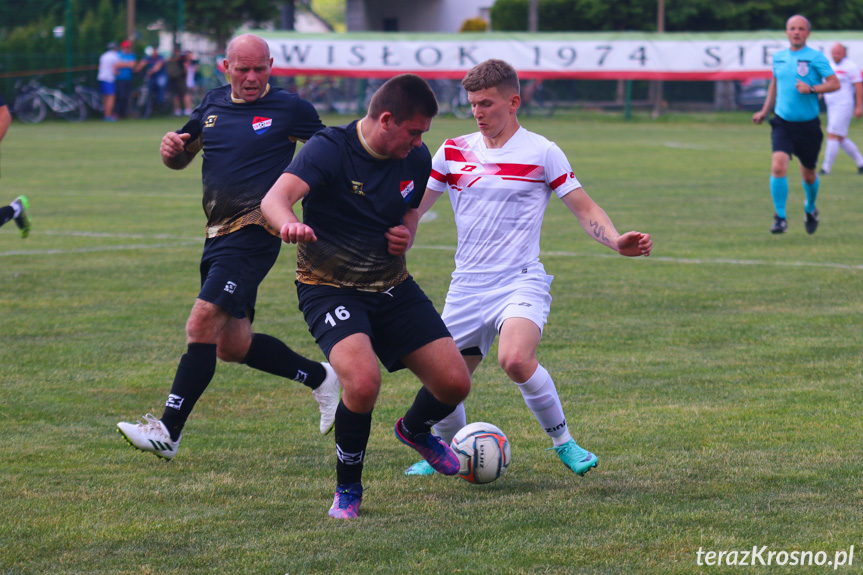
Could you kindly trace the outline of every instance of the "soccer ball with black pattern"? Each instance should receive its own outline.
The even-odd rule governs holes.
[[[471,483],[478,484],[485,484],[495,481],[505,472],[511,461],[511,454],[510,445],[506,436],[498,427],[486,422],[476,422],[467,425],[457,432],[451,443],[451,447],[459,459],[460,465],[458,476]]]

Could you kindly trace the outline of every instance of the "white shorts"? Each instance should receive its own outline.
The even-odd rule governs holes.
[[[847,137],[849,131],[849,127],[853,118],[854,110],[854,106],[841,106],[837,105],[828,109],[827,133],[843,137]]]
[[[484,358],[498,334],[504,321],[514,317],[528,319],[537,325],[541,332],[547,320],[552,299],[549,292],[553,277],[545,273],[542,265],[537,266],[514,275],[510,281],[503,281],[490,288],[479,288],[451,287],[447,294],[442,317],[459,350],[464,351],[471,348],[478,348]]]

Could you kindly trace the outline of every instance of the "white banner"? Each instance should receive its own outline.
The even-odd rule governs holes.
[[[687,34],[677,39],[663,35],[633,34],[630,39],[620,33],[612,37],[573,35],[571,40],[564,35],[524,35],[520,37],[479,38],[470,34],[464,39],[451,35],[394,35],[388,40],[386,34],[370,35],[266,35],[274,61],[274,75],[321,75],[359,77],[390,77],[399,73],[412,72],[427,78],[461,78],[468,69],[489,58],[499,58],[511,63],[523,78],[678,80],[737,80],[771,77],[772,54],[789,46],[782,33],[775,37],[756,37],[735,39]],[[863,39],[844,40],[851,57],[863,55]],[[830,47],[837,39],[809,41],[810,46],[829,55]]]

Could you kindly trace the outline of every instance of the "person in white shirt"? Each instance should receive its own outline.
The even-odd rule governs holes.
[[[507,375],[517,385],[527,405],[553,443],[553,447],[564,464],[578,475],[583,475],[598,464],[597,456],[576,444],[569,430],[555,383],[535,357],[551,305],[550,287],[553,277],[547,274],[539,260],[542,219],[552,193],[561,199],[578,220],[584,230],[598,242],[625,256],[649,256],[653,245],[649,235],[635,231],[620,235],[607,215],[584,191],[562,150],[554,143],[521,127],[516,115],[521,102],[517,71],[505,61],[490,59],[472,68],[463,79],[479,132],[445,141],[433,158],[433,169],[419,212],[422,216],[448,188],[458,234],[455,268],[442,315],[472,375],[488,351],[499,333],[498,361]],[[434,426],[435,433],[448,443],[467,422],[463,404],[452,414]],[[434,472],[423,461],[408,468],[407,475],[426,475]],[[409,232],[411,243],[416,231],[415,225]]]
[[[116,121],[116,117],[114,114],[114,106],[116,97],[115,78],[116,80],[115,69],[120,60],[116,42],[110,42],[107,47],[107,50],[100,56],[97,80],[99,84],[99,90],[102,96],[103,106],[103,112],[105,121]]]
[[[855,62],[848,58],[845,46],[837,42],[832,47],[830,64],[840,82],[839,90],[823,95],[827,110],[827,141],[820,174],[829,174],[841,148],[856,164],[858,173],[863,174],[863,156],[856,145],[848,136],[850,124],[853,118],[860,118],[863,114],[863,77],[859,68]]]

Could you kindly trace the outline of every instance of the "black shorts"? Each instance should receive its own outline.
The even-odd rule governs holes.
[[[370,337],[374,351],[388,371],[393,372],[404,368],[401,358],[433,341],[451,336],[434,306],[415,281],[410,278],[384,292],[369,292],[323,285],[310,285],[297,282],[298,301],[311,333],[327,358],[336,343],[353,334],[364,333]]]
[[[183,97],[186,95],[187,91],[186,79],[185,76],[179,76],[181,77],[169,78],[169,88],[171,92],[178,96]]]
[[[791,156],[797,156],[801,165],[809,169],[815,169],[823,138],[823,133],[821,129],[819,117],[811,121],[799,122],[789,122],[775,115],[770,121],[772,128],[771,134],[772,148],[773,152],[784,152]]]
[[[281,240],[257,225],[251,225],[226,235],[207,239],[205,245],[200,266],[201,288],[198,298],[216,305],[224,309],[237,319],[241,319],[247,316],[253,321],[257,289],[275,263],[281,248]]]

